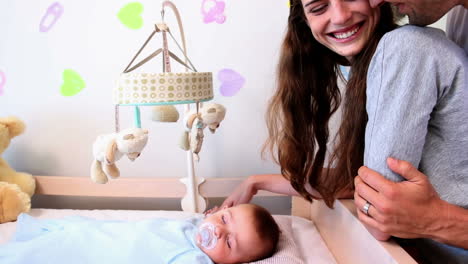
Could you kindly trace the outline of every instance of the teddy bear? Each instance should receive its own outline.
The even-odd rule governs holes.
[[[91,179],[96,183],[104,184],[108,182],[108,177],[117,178],[120,176],[120,172],[114,162],[118,161],[124,154],[132,161],[139,157],[148,140],[148,130],[139,128],[129,128],[116,133],[114,133],[98,136],[93,145],[93,153],[94,159],[91,168]]]
[[[35,178],[30,174],[16,171],[10,167],[4,159],[0,157],[0,223],[15,221],[20,213],[29,211],[31,207],[31,197],[34,193],[35,189]],[[13,138],[21,134],[25,129],[25,124],[19,119],[15,117],[5,117],[0,119],[0,154],[4,152],[8,147],[12,139]]]

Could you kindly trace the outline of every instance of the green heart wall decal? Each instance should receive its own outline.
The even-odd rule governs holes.
[[[141,16],[141,14],[143,11],[143,6],[141,3],[137,2],[131,2],[133,3],[128,3],[128,4],[121,8],[117,15],[122,24],[131,29],[137,29],[141,28],[143,24],[143,20]]]
[[[77,94],[84,88],[85,88],[85,83],[84,81],[79,74],[74,71],[70,69],[65,69],[63,72],[62,76],[63,80],[63,83],[61,87],[61,94],[64,96],[73,96]]]

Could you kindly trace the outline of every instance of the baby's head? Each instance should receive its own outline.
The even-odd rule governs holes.
[[[280,231],[278,226],[270,213],[265,209],[259,206],[251,204],[243,204],[233,207],[224,209],[206,217],[200,227],[201,233],[197,234],[196,239],[201,249],[216,263],[228,264],[250,262],[269,257],[274,253],[279,237]],[[214,232],[215,240],[210,240],[210,229]]]

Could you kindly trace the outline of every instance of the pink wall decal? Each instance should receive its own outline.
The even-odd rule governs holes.
[[[224,96],[235,96],[244,85],[245,83],[245,78],[235,71],[231,69],[222,69],[218,74],[218,78],[221,82],[220,89],[220,93]]]
[[[63,6],[59,3],[55,2],[49,6],[46,12],[43,16],[39,25],[39,31],[42,32],[48,32],[62,15],[64,10]]]
[[[204,23],[208,23],[215,22],[219,24],[225,23],[226,17],[223,13],[224,13],[225,6],[225,2],[216,0],[203,0],[202,5],[201,12],[204,17],[203,19]]]

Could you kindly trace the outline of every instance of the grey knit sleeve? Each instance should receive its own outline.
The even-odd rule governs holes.
[[[365,142],[364,165],[382,174],[387,178],[396,181],[401,181],[402,177],[392,172],[387,166],[386,161],[387,157],[392,157],[408,161],[416,167],[420,164],[423,150],[426,143],[431,117],[441,98],[447,94],[456,76],[456,68],[460,65],[443,56],[452,56],[451,47],[446,48],[444,32],[433,29],[424,29],[412,26],[406,26],[386,34],[380,42],[368,69],[366,94],[367,98],[366,107],[368,118],[365,134]]]

